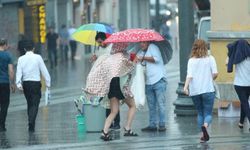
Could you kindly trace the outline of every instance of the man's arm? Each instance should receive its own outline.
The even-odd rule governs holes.
[[[154,58],[155,57],[138,57],[138,60],[141,61],[147,61],[153,63],[155,63],[156,62]]]
[[[8,71],[10,82],[10,87],[12,92],[15,92],[15,88],[14,79],[14,69],[13,64],[9,64],[8,67]]]
[[[60,38],[58,34],[57,35],[56,44],[56,48],[59,49],[60,43]]]
[[[19,58],[18,60],[16,74],[16,85],[19,90],[23,90],[22,85],[22,73],[21,66]]]
[[[189,95],[189,92],[188,88],[190,83],[192,79],[191,77],[187,77],[185,83],[183,90],[186,95]]]
[[[48,87],[48,89],[51,85],[51,79],[48,71],[44,63],[43,59],[39,56],[39,67],[42,74],[44,78],[46,83],[46,87]]]

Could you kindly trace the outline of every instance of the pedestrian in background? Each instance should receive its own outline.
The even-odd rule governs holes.
[[[63,24],[61,27],[60,31],[59,32],[59,38],[61,57],[61,61],[65,60],[66,62],[68,59],[68,50],[69,46],[68,48],[69,42],[69,35],[68,31],[66,27],[67,26]]]
[[[12,60],[10,54],[6,51],[7,47],[7,40],[2,38],[0,40],[0,132],[6,131],[6,127],[5,125],[8,109],[10,101],[10,89],[13,93],[15,91],[14,80],[14,70]]]
[[[59,47],[59,37],[57,33],[56,34],[53,27],[51,27],[50,26],[49,31],[46,36],[46,47],[47,45],[46,49],[48,50],[48,55],[49,59],[50,67],[53,68],[57,66],[57,51]]]
[[[24,45],[25,51],[26,49],[26,54],[20,57],[19,57],[17,65],[16,80],[16,84],[18,89],[23,91],[27,102],[28,125],[28,130],[33,133],[35,130],[35,122],[37,115],[41,97],[41,75],[44,77],[47,89],[48,88],[50,88],[50,76],[47,69],[41,56],[37,54],[34,54],[34,45],[32,41],[31,40],[27,40]]]
[[[17,49],[19,52],[19,56],[21,56],[25,54],[25,49],[24,51],[23,43],[24,43],[26,39],[25,35],[21,34],[20,33],[19,38]]]
[[[77,30],[74,28],[74,25],[70,25],[72,26],[68,29],[68,32],[70,36],[69,45],[70,45],[71,55],[71,60],[74,60],[76,54],[77,46],[77,42],[72,38],[72,34]]]
[[[240,120],[238,124],[238,127],[242,129],[244,124],[245,118],[247,117],[250,123],[250,110],[249,106],[250,86],[250,48],[249,43],[245,40],[241,39],[243,40],[238,40],[235,42],[228,44],[228,57],[227,70],[229,73],[233,71],[233,66],[235,63],[235,69],[234,86],[237,94],[241,103]]]
[[[150,42],[141,42],[140,45],[142,51],[140,51],[135,59],[135,61],[141,63],[145,66],[146,66],[146,86],[145,91],[146,89],[146,95],[149,111],[149,124],[147,127],[140,129],[143,131],[157,131],[157,127],[158,127],[158,131],[166,131],[166,90],[167,86],[166,75],[166,69],[163,62],[162,56],[158,47],[154,44]],[[158,107],[158,111],[160,112],[157,112],[157,106]],[[156,119],[158,118],[159,120]]]
[[[212,55],[208,55],[208,51],[206,42],[204,40],[198,39],[193,43],[190,59],[188,60],[187,71],[187,75],[184,87],[184,92],[191,97],[197,111],[198,115],[197,119],[199,130],[200,128],[201,134],[201,139],[200,137],[201,142],[204,142],[209,140],[209,135],[207,131],[207,129],[211,123],[212,119],[212,113],[215,96],[215,89],[213,84],[213,80],[217,79],[218,73],[216,63],[214,58]]]

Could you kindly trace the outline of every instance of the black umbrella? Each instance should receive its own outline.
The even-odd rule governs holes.
[[[173,50],[168,40],[166,39],[162,41],[157,41],[151,42],[158,46],[159,49],[161,53],[164,64],[164,65],[168,63],[171,59],[172,58]],[[131,45],[127,47],[128,52],[133,52],[137,53],[140,49],[140,44],[138,43],[131,43]]]

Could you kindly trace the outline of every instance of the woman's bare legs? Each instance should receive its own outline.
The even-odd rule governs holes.
[[[131,128],[132,122],[134,118],[136,110],[136,108],[135,103],[133,99],[125,99],[125,103],[127,104],[129,108],[127,116],[127,120],[125,128],[126,130],[130,130]]]
[[[116,116],[119,110],[119,100],[116,98],[114,97],[110,99],[110,106],[111,112],[107,118],[106,118],[105,122],[104,129],[103,128],[104,133],[108,133],[109,127],[110,129],[111,124]]]

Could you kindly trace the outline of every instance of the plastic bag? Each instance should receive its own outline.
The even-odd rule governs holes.
[[[50,102],[51,96],[50,89],[48,88],[46,88],[45,93],[45,105],[48,105]]]
[[[144,69],[142,65],[141,64],[137,64],[135,70],[136,71],[134,76],[132,80],[131,90],[134,96],[135,104],[136,104],[136,108],[140,109],[140,108],[144,107],[146,99],[145,90],[145,82]]]

